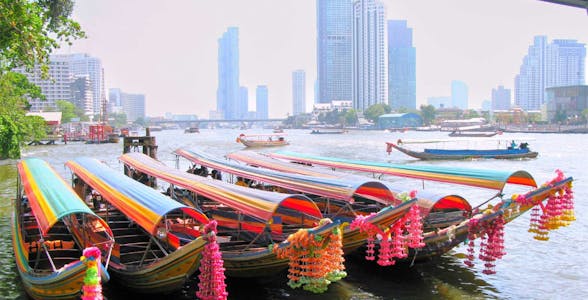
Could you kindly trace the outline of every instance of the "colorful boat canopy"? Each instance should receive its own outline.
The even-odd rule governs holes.
[[[194,208],[186,206],[170,198],[151,188],[140,183],[109,167],[97,160],[92,158],[77,158],[66,163],[66,164],[72,171],[76,175],[95,190],[107,201],[140,226],[153,235],[157,233],[157,229],[162,219],[170,212],[179,210],[192,217],[204,224],[208,223],[208,218],[201,212]]]
[[[138,171],[163,180],[178,187],[184,188],[239,211],[244,214],[266,221],[270,221],[279,208],[283,208],[300,212],[318,218],[322,218],[322,214],[314,202],[304,195],[292,194],[283,194],[258,190],[227,183],[222,181],[199,176],[183,171],[172,168],[141,153],[128,153],[123,155],[119,158],[122,162]]]
[[[309,176],[328,178],[339,178],[351,181],[366,181],[365,177],[356,175],[318,168],[314,168],[295,163],[287,162],[279,160],[251,151],[241,151],[227,154],[226,157],[234,160],[243,162],[248,165],[277,171],[304,175]],[[467,200],[458,195],[450,194],[442,194],[425,190],[415,189],[417,192],[418,203],[421,209],[447,208],[470,211],[471,207]],[[397,196],[410,190],[405,186],[398,186],[390,182],[378,181],[385,184],[390,191]]]
[[[112,233],[107,223],[95,214],[64,180],[48,163],[40,159],[34,158],[28,158],[20,161],[17,165],[18,171],[27,199],[43,235],[46,236],[53,225],[61,219],[72,214],[84,214],[92,216],[97,219],[112,237]]]
[[[352,201],[354,196],[358,196],[369,199],[388,205],[394,203],[394,196],[385,183],[375,180],[370,180],[364,177],[349,175],[347,179],[342,177],[312,176],[298,174],[291,172],[284,172],[253,167],[214,157],[201,151],[182,149],[178,149],[174,153],[187,159],[197,164],[242,177],[267,183],[284,188],[301,192],[339,200]]]
[[[344,159],[338,158],[324,157],[286,151],[273,152],[267,155],[274,158],[288,160],[306,164],[315,164],[335,168],[382,174],[410,178],[435,181],[502,190],[507,182],[508,183],[536,187],[537,185],[533,177],[527,171],[518,171],[512,172],[495,170],[429,166],[400,165],[394,164]]]

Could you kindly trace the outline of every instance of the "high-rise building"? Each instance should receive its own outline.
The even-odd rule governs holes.
[[[109,91],[109,99],[110,113],[122,113],[123,111],[121,95],[122,92],[120,88],[110,88]]]
[[[468,87],[463,81],[453,80],[451,84],[451,103],[454,108],[458,108],[463,110],[468,109]]]
[[[377,0],[357,0],[353,3],[352,44],[352,99],[355,110],[363,111],[374,104],[387,102],[387,91],[388,79],[386,73],[386,64],[385,31],[386,27],[385,20],[385,9],[383,3]]]
[[[262,119],[268,119],[269,115],[268,110],[269,103],[268,105],[268,89],[266,85],[259,85],[256,89],[256,112],[257,118]]]
[[[549,70],[553,75],[548,77],[553,78],[553,80],[548,80],[546,84],[546,88],[555,87],[581,85],[585,83],[585,65],[586,49],[584,44],[579,43],[575,40],[570,40],[556,39],[549,46],[549,52],[552,56],[550,61],[548,62],[549,66],[553,66],[553,70]]]
[[[133,122],[140,118],[145,118],[145,96],[142,94],[132,94],[123,92],[120,88],[109,88],[109,103],[111,106],[111,112],[121,112],[126,114],[128,122]]]
[[[248,112],[248,89],[249,88],[241,86],[239,90],[239,98],[238,105],[235,109],[237,110],[237,116],[239,119],[243,119],[247,118]]]
[[[239,52],[238,27],[229,27],[218,41],[218,78],[217,101],[217,111],[221,112],[224,119],[238,119],[239,117],[237,109],[239,101]]]
[[[140,118],[145,118],[145,95],[141,94],[133,94],[121,92],[121,102],[123,110],[127,117],[127,121],[133,122]]]
[[[585,62],[586,52],[585,45],[579,43],[575,40],[555,40],[548,45],[547,36],[536,36],[534,39],[534,44],[529,47],[527,55],[523,59],[519,74],[515,76],[515,104],[526,110],[539,110],[546,101],[546,88],[559,86],[582,85],[585,81]]]
[[[407,26],[406,20],[388,20],[388,103],[391,108],[395,110],[402,108],[411,109],[416,109],[416,50],[412,42],[412,29]]]
[[[69,55],[50,55],[49,62],[48,79],[42,78],[40,66],[35,66],[31,72],[27,72],[23,67],[17,68],[14,71],[24,74],[30,82],[40,87],[42,93],[45,97],[45,100],[37,99],[31,99],[29,102],[31,106],[30,110],[33,112],[37,112],[45,110],[52,110],[56,108],[56,100],[65,100],[73,103],[71,88],[73,78],[70,66]]]
[[[494,89],[492,89],[492,99],[491,106],[492,110],[509,110],[511,106],[511,91],[510,89],[506,89],[502,86],[498,86],[498,88]]]
[[[104,71],[100,59],[84,53],[78,53],[69,55],[71,67],[71,71],[74,76],[83,76],[88,75],[89,77],[92,93],[92,104],[91,111],[94,116],[101,116],[106,100],[104,80]]]
[[[317,0],[316,4],[317,24],[317,56],[318,94],[314,103],[329,103],[334,100],[352,100],[352,0]]]
[[[78,108],[84,111],[84,114],[88,116],[93,115],[93,91],[90,77],[87,73],[86,75],[81,75],[73,76],[71,87],[71,91],[72,95],[71,102]]]
[[[303,113],[305,113],[306,109],[306,103],[305,96],[306,92],[305,79],[305,70],[295,70],[292,74],[292,81],[293,103],[293,115],[297,115]]]

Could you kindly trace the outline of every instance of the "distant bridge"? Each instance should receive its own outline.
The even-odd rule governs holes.
[[[282,118],[276,118],[274,119],[234,119],[230,120],[220,119],[212,119],[190,120],[150,120],[149,123],[153,125],[170,124],[176,124],[182,126],[198,125],[204,123],[245,123],[268,122],[282,122],[286,120],[285,118],[281,119]]]

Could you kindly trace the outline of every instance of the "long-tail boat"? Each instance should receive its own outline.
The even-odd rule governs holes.
[[[534,178],[526,171],[509,172],[505,171],[439,167],[440,166],[411,166],[349,160],[316,156],[291,152],[269,153],[265,159],[261,155],[244,152],[227,154],[227,157],[260,167],[270,167],[274,169],[318,176],[340,176],[334,172],[330,173],[307,167],[313,165],[365,172],[449,183],[497,190],[496,196],[471,209],[470,204],[454,212],[463,214],[461,218],[456,218],[451,221],[443,222],[443,215],[433,211],[440,224],[445,223],[445,228],[433,230],[425,229],[424,238],[425,247],[420,249],[418,257],[434,256],[442,254],[467,239],[472,240],[476,237],[482,237],[495,231],[492,226],[502,226],[532,208],[532,230],[537,234],[535,238],[541,240],[546,239],[547,231],[567,224],[574,219],[571,186],[572,178],[563,176],[562,171],[557,171],[557,176],[538,188]],[[505,184],[512,184],[531,188],[522,194],[503,195]],[[561,219],[560,225],[549,224],[554,219]],[[269,158],[270,157],[295,162],[294,164]],[[543,216],[539,217],[540,207],[543,211]],[[434,205],[443,208],[444,203]],[[488,204],[487,209],[481,206]],[[421,196],[424,191],[418,191]]]
[[[115,238],[114,250],[109,263],[109,270],[117,284],[138,293],[164,293],[180,290],[184,285],[188,277],[192,275],[198,267],[203,249],[206,243],[200,233],[200,226],[208,223],[208,218],[200,211],[192,207],[183,205],[146,186],[123,175],[95,159],[80,157],[66,163],[75,177],[73,181],[80,185],[88,185],[90,189],[81,188],[80,190],[94,190],[107,202],[95,208],[111,227]]]
[[[35,158],[22,159],[17,165],[18,173],[18,182],[17,197],[14,201],[14,209],[12,219],[12,239],[16,265],[21,277],[25,291],[32,299],[79,299],[84,282],[87,266],[80,258],[85,248],[98,247],[107,259],[114,243],[112,232],[107,223],[88,208],[72,189],[45,161]],[[109,281],[109,275],[104,267],[100,263],[99,270],[103,282]],[[74,230],[84,233],[85,239],[76,239],[72,233]]]
[[[523,142],[517,147],[512,146],[504,147],[492,147],[481,149],[476,149],[468,147],[465,148],[453,149],[426,148],[421,151],[412,150],[404,146],[400,146],[410,142],[417,143],[421,141],[404,141],[399,139],[396,143],[392,142],[386,142],[387,147],[386,150],[390,154],[393,148],[409,156],[423,160],[458,160],[487,158],[498,159],[511,159],[534,158],[538,157],[538,152],[530,150],[527,142]],[[464,140],[455,139],[453,140],[447,140],[452,143],[459,141],[473,141],[472,139]],[[442,140],[435,141],[427,140],[426,143],[437,142],[446,142]],[[484,142],[496,140],[482,139]]]
[[[284,146],[290,144],[285,138],[285,134],[270,134],[246,135],[242,133],[236,139],[237,143],[241,143],[247,147],[267,147]]]
[[[334,220],[350,223],[358,216],[368,217],[365,221],[381,228],[388,228],[404,217],[416,203],[416,199],[401,200],[381,181],[350,175],[341,178],[303,175],[288,173],[253,167],[235,163],[209,155],[201,151],[184,149],[177,149],[174,153],[179,156],[183,157],[196,164],[238,177],[244,178],[262,183],[258,188],[275,190],[285,192],[303,193],[312,198],[322,211],[324,215]],[[345,226],[343,233],[343,243],[346,254],[351,252],[366,243],[367,235],[358,229]]]
[[[233,277],[264,277],[274,275],[287,268],[293,269],[293,261],[278,255],[282,250],[294,246],[304,252],[312,253],[313,250],[297,244],[292,238],[303,230],[316,237],[316,241],[327,241],[335,239],[333,232],[338,230],[339,222],[320,222],[323,217],[318,207],[307,197],[301,194],[285,194],[251,189],[196,175],[170,167],[146,155],[136,152],[123,154],[120,158],[130,172],[138,172],[169,183],[168,194],[201,209],[212,219],[218,222],[219,229],[218,238],[226,275]],[[331,255],[338,255],[335,251]]]

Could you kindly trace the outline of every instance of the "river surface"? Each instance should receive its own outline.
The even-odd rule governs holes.
[[[504,134],[502,138],[529,138],[530,149],[540,152],[538,158],[529,160],[482,160],[422,162],[397,152],[387,155],[385,151],[385,142],[399,139],[448,138],[445,132],[419,132],[391,133],[380,131],[354,131],[340,135],[311,135],[308,130],[288,130],[286,135],[291,144],[280,149],[327,156],[404,164],[424,165],[429,164],[475,168],[509,170],[525,170],[531,173],[539,184],[555,177],[554,170],[561,169],[566,175],[574,177],[575,204],[577,221],[550,233],[550,240],[546,242],[536,241],[528,231],[529,212],[505,227],[505,249],[507,253],[497,264],[495,275],[482,274],[483,266],[479,261],[474,268],[469,268],[462,262],[466,246],[458,247],[436,260],[414,265],[382,267],[364,261],[361,254],[347,257],[346,265],[348,277],[331,285],[326,293],[319,295],[287,287],[285,275],[255,280],[227,279],[229,299],[586,299],[588,295],[588,260],[584,252],[588,247],[587,216],[588,180],[588,136],[569,134]],[[14,261],[10,235],[11,199],[15,196],[16,176],[15,161],[6,160],[0,163],[0,299],[26,299]],[[157,158],[174,167],[175,157],[171,152],[180,147],[195,148],[219,155],[244,149],[235,139],[241,131],[220,129],[202,129],[200,134],[186,134],[179,130],[154,132],[159,146]],[[123,170],[117,158],[122,152],[122,141],[118,144],[89,145],[78,143],[62,145],[28,147],[23,157],[37,157],[47,160],[67,181],[72,177],[64,165],[67,160],[80,156],[90,156],[102,160],[112,167]],[[465,196],[473,205],[491,197],[492,191],[452,186],[388,177],[383,179],[399,182],[409,190],[415,188],[440,189]],[[183,291],[169,296],[153,296],[152,299],[195,299],[196,281],[192,280]],[[111,284],[105,284],[104,292],[106,299],[128,299],[137,297]],[[243,132],[249,134],[272,133],[268,130],[251,129]]]

